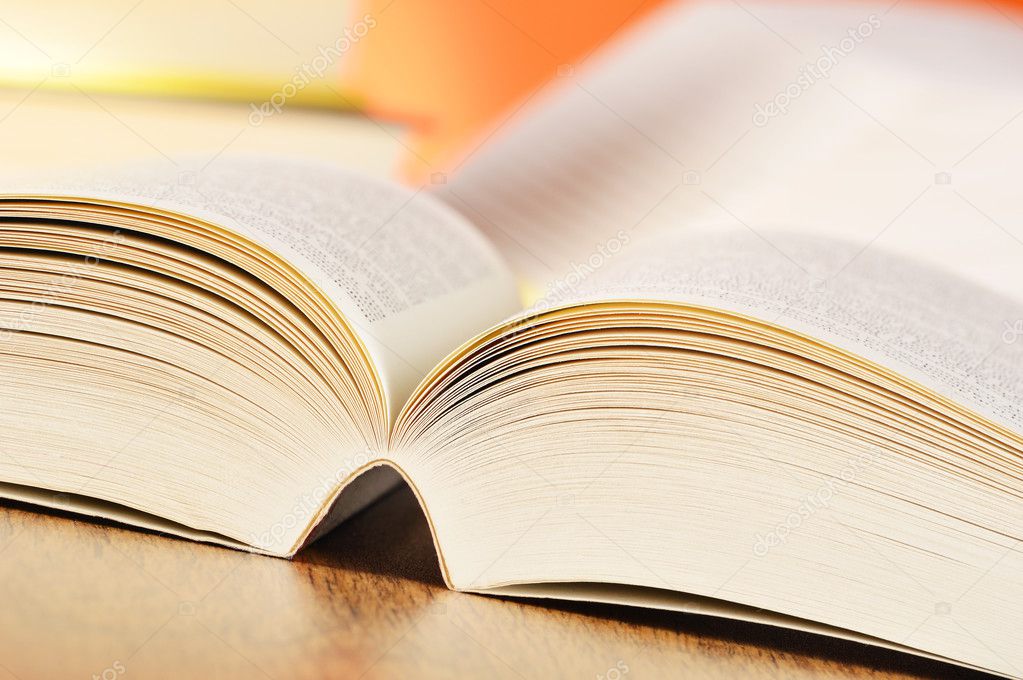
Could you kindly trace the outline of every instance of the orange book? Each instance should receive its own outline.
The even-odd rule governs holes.
[[[421,177],[432,169],[450,169],[458,153],[493,121],[524,100],[551,78],[569,73],[601,44],[645,17],[664,0],[618,0],[549,2],[493,0],[446,0],[442,2],[369,0],[358,11],[373,15],[379,21],[372,38],[357,45],[349,55],[344,82],[348,89],[361,93],[369,113],[415,121],[418,130],[411,143],[419,157],[406,166],[407,176]]]
[[[415,156],[404,167],[407,180],[422,180],[431,170],[451,170],[471,146],[552,78],[571,73],[590,55],[665,4],[665,0],[616,0],[551,2],[495,0],[401,0],[363,0],[357,13],[368,13],[380,19],[373,38],[356,46],[348,56],[343,81],[349,90],[359,93],[369,113],[413,123],[415,131],[410,144]],[[1001,13],[1006,21],[1023,25],[1022,0],[902,0],[911,4],[972,5]]]

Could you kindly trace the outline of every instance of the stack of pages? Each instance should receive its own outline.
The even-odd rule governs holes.
[[[525,104],[450,177],[414,190],[306,158],[225,153],[126,164],[37,180],[14,176],[0,190],[0,494],[272,555],[288,556],[401,482],[412,486],[428,518],[446,582],[457,590],[625,603],[734,617],[835,635],[1009,675],[1023,675],[1023,323],[1020,205],[1013,175],[1023,137],[1019,29],[999,15],[860,3],[812,8],[768,3],[681,5],[667,9]]]

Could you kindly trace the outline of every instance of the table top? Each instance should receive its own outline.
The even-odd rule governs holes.
[[[849,642],[715,618],[625,607],[516,600],[451,592],[444,587],[425,519],[409,489],[401,488],[302,552],[294,561],[257,556],[11,503],[0,507],[0,680],[77,677],[120,678],[441,678],[570,678],[616,680],[667,677],[827,678],[986,677],[927,660]]]

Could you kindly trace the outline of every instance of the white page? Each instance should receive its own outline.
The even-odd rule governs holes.
[[[1023,429],[1023,301],[962,280],[942,269],[878,247],[865,249],[852,242],[801,233],[764,230],[755,235],[743,229],[710,228],[664,236],[626,251],[557,296],[546,297],[534,310],[539,311],[559,304],[601,300],[659,300],[695,304],[736,312],[805,334],[874,361],[1020,434]]]
[[[192,216],[236,232],[284,257],[327,293],[365,343],[380,374],[392,414],[397,410],[420,379],[447,353],[469,337],[511,313],[520,306],[514,281],[495,250],[466,220],[430,196],[346,171],[334,165],[277,157],[237,156],[224,155],[209,163],[204,159],[179,159],[176,165],[149,162],[65,181],[2,187],[2,193],[80,196],[144,205]]]
[[[997,11],[885,2],[809,4],[752,0],[740,3],[683,2],[667,7],[534,97],[463,164],[444,190],[445,199],[480,225],[541,294],[620,245],[624,233],[632,247],[651,234],[710,224],[754,229],[774,227],[844,237],[861,246],[875,244],[954,269],[959,274],[1011,294],[1023,289],[1023,232],[1016,170],[1023,142],[1023,70],[1023,47],[1018,27]],[[793,87],[784,115],[755,119],[757,110]],[[807,67],[828,65],[827,77],[806,77]],[[870,34],[853,40],[849,31]]]

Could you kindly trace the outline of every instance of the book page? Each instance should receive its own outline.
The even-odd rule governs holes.
[[[442,189],[445,199],[481,227],[540,295],[600,261],[627,240],[630,248],[657,234],[701,226],[752,228],[776,227],[844,238],[863,247],[871,243],[956,270],[957,274],[1003,291],[1023,289],[1023,232],[1019,231],[1018,150],[1023,144],[1023,73],[1016,66],[1023,57],[1018,27],[994,10],[879,2],[798,3],[754,0],[740,3],[674,2],[587,60],[568,69],[497,127]]]
[[[129,166],[61,182],[2,187],[3,192],[87,197],[143,205],[195,217],[242,235],[280,255],[304,273],[331,298],[365,344],[381,377],[392,414],[416,384],[450,349],[519,308],[517,289],[509,272],[492,246],[464,219],[426,194],[354,174],[329,164],[270,157],[225,155],[211,162],[182,159],[176,162]]]
[[[718,228],[675,234],[644,247],[631,248],[534,306],[534,313],[560,304],[602,300],[659,300],[708,306],[743,314],[808,335],[874,361],[941,394],[1018,433],[1023,434],[1023,301],[963,280],[943,270],[877,246],[865,249],[848,241],[775,230],[745,231]]]
[[[657,608],[705,616],[712,616],[807,632],[882,647],[964,666],[970,666],[954,659],[933,654],[915,648],[810,620],[785,615],[724,600],[655,588],[641,588],[611,584],[589,583],[542,583],[511,586],[480,591],[521,597],[542,598],[587,602],[602,602],[619,605]]]

